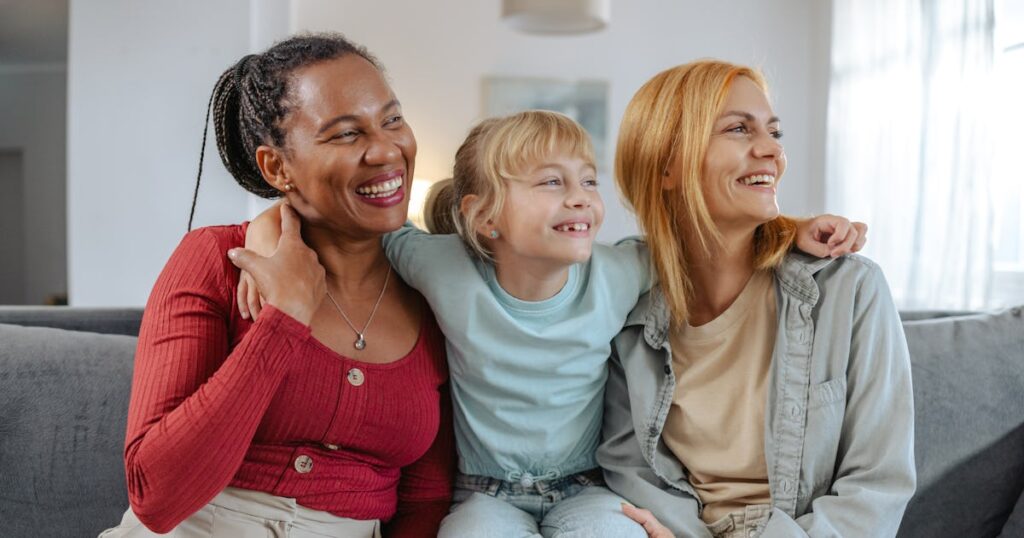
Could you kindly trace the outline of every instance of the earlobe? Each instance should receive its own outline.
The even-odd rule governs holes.
[[[487,220],[487,221],[479,223],[475,228],[476,233],[482,236],[492,239],[497,239],[500,235],[494,224],[492,220]]]

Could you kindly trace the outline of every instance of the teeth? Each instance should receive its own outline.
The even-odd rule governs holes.
[[[403,179],[401,176],[381,183],[375,184],[367,187],[363,187],[356,189],[356,192],[369,198],[378,198],[391,196],[403,185]]]
[[[775,176],[764,174],[759,175],[754,175],[745,177],[740,180],[743,184],[748,185],[765,185],[769,186],[774,185],[775,180]]]
[[[556,230],[565,232],[574,231],[589,231],[589,224],[585,223],[572,223],[570,224],[565,224],[557,226]]]

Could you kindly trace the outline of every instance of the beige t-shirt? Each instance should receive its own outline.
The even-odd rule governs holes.
[[[698,327],[684,326],[670,335],[677,385],[663,435],[667,446],[688,469],[690,480],[705,506],[701,518],[711,524],[731,512],[743,510],[745,506],[771,503],[764,448],[766,386],[777,326],[776,301],[772,271],[759,271],[754,274],[731,306],[714,320]]]

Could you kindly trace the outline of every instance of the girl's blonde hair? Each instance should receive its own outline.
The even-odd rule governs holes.
[[[741,76],[749,78],[767,95],[768,89],[763,75],[756,69],[714,60],[703,60],[671,68],[656,75],[640,88],[627,107],[620,127],[615,162],[615,174],[618,187],[636,214],[649,246],[653,262],[674,323],[678,325],[688,319],[688,305],[694,294],[689,254],[706,257],[721,245],[721,236],[709,214],[702,191],[703,162],[710,140],[713,124],[720,113],[732,81]],[[779,265],[795,239],[796,226],[793,220],[781,216],[758,227],[754,237],[755,269],[769,269]],[[672,191],[664,188],[665,175],[673,161],[681,172],[681,181]]]
[[[491,255],[486,239],[476,233],[480,225],[497,219],[504,207],[508,180],[520,179],[535,167],[557,153],[582,158],[593,165],[594,154],[590,137],[578,123],[563,114],[548,111],[530,110],[502,117],[486,119],[474,127],[456,153],[453,177],[439,182],[432,186],[428,195],[424,212],[427,229],[434,234],[458,233],[472,252],[484,259],[490,259]],[[468,195],[475,195],[474,199],[463,208],[462,200]]]

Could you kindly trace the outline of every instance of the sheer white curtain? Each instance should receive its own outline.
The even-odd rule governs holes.
[[[990,113],[993,70],[993,0],[834,0],[832,62],[828,118],[826,203],[829,211],[867,221],[871,227],[866,255],[881,263],[900,308],[980,308],[987,304],[992,273],[992,227]]]

